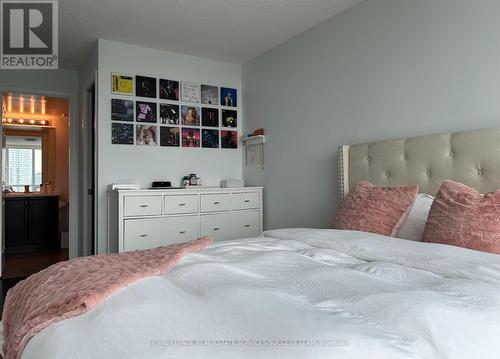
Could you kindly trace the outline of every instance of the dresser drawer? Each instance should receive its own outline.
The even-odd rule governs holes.
[[[251,209],[255,209],[259,208],[260,204],[259,197],[259,192],[248,192],[246,193],[235,193],[231,194],[231,208],[234,210]]]
[[[152,218],[150,219],[130,219],[124,221],[124,233],[123,237],[124,241],[123,251],[146,249],[176,243],[189,241],[198,237],[198,216],[186,216],[184,217]]]
[[[207,215],[201,216],[201,236],[208,236],[214,239],[214,241],[220,241],[238,238],[233,231],[233,226],[231,226],[232,213],[225,213],[221,214]]]
[[[124,198],[124,216],[145,216],[162,215],[162,196],[132,196]]]
[[[201,212],[230,211],[230,194],[201,194]]]
[[[245,212],[233,213],[231,219],[232,232],[239,238],[245,238],[256,237],[260,236],[260,212],[256,211]]]
[[[177,195],[175,196],[165,196],[165,214],[177,214],[194,213],[198,212],[198,195]]]

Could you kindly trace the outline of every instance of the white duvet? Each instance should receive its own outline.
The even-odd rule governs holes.
[[[119,358],[401,358],[500,358],[500,256],[450,246],[416,242],[351,231],[289,229],[266,232],[264,237],[215,243],[201,253],[189,254],[179,265],[163,276],[144,279],[121,290],[90,312],[50,326],[31,339],[23,354],[22,359]]]

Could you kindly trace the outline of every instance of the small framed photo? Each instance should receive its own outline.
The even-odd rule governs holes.
[[[116,73],[112,73],[112,93],[117,94],[133,95],[134,83],[134,79],[133,75],[129,75]]]
[[[148,146],[157,146],[157,126],[149,125],[136,125],[136,143],[137,145]]]
[[[200,147],[200,129],[192,128],[182,128],[182,147]]]
[[[217,86],[203,85],[202,83],[201,88],[201,103],[204,104],[218,105],[219,103],[219,89]]]
[[[136,76],[136,96],[141,97],[156,98],[156,79],[152,77],[140,76]]]
[[[182,86],[181,91],[182,95],[181,96],[182,101],[186,102],[199,103],[200,101],[200,85],[196,83],[188,82],[182,82]]]
[[[180,145],[180,131],[179,127],[160,127],[160,146],[175,147],[179,147]]]
[[[236,149],[238,146],[238,138],[237,131],[221,130],[221,148]]]
[[[237,89],[231,88],[221,87],[220,92],[220,96],[221,104],[222,106],[233,107],[237,107]]]
[[[235,110],[224,110],[223,108],[222,113],[222,127],[229,127],[236,128],[237,126],[237,111]]]
[[[202,147],[207,148],[218,148],[219,146],[219,132],[218,130],[206,129],[202,129]]]
[[[112,129],[112,144],[116,144],[133,145],[134,141],[134,124],[116,123],[111,123]]]
[[[136,121],[139,122],[157,123],[156,103],[139,101],[136,101]]]
[[[163,124],[178,125],[179,123],[179,116],[180,118],[179,109],[179,105],[167,104],[161,103],[160,106],[160,123]]]
[[[182,125],[191,126],[199,126],[200,124],[200,119],[199,114],[200,110],[199,107],[191,106],[182,106],[181,109]]]
[[[112,121],[123,121],[134,122],[134,101],[130,100],[116,99],[111,99],[112,107]]]
[[[219,127],[219,110],[215,108],[204,108],[206,107],[202,108],[202,126],[211,127]]]
[[[160,99],[170,100],[175,101],[179,101],[179,82],[177,81],[165,79],[160,79],[159,82],[159,95]]]

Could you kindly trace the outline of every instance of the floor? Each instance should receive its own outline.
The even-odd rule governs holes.
[[[3,310],[3,305],[8,290],[14,286],[20,281],[24,279],[28,276],[60,261],[68,260],[68,249],[62,249],[62,250],[54,252],[19,254],[5,256],[4,272],[0,282],[0,317]]]

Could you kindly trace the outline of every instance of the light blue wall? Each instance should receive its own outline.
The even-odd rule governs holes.
[[[265,169],[243,168],[246,185],[265,185],[265,228],[306,226],[311,227],[329,227],[337,205],[336,151],[337,145],[450,131],[500,126],[500,0],[365,0],[361,4],[243,65],[243,84],[245,127],[248,131],[264,126],[267,136]]]

